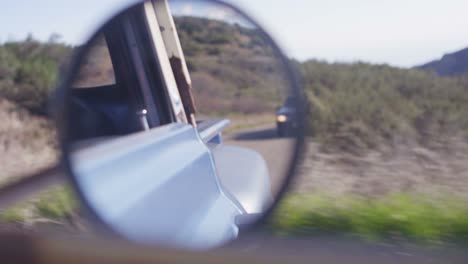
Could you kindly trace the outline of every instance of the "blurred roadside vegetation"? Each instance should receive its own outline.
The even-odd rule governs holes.
[[[0,221],[9,223],[22,224],[36,220],[47,219],[59,221],[67,218],[73,216],[78,208],[75,197],[69,187],[54,187],[40,194],[31,200],[20,204],[14,207],[7,209],[0,214]]]
[[[442,242],[468,242],[468,206],[464,200],[448,195],[443,200],[435,200],[430,197],[404,193],[397,193],[371,200],[358,196],[352,196],[331,197],[326,195],[312,194],[297,194],[291,195],[285,199],[270,221],[268,228],[276,234],[285,235],[305,236],[330,234],[337,235],[355,236],[372,240],[403,241],[430,244],[438,244]]]
[[[401,143],[410,140],[423,145],[435,145],[454,137],[468,139],[468,74],[444,78],[432,72],[415,69],[401,69],[385,65],[373,65],[364,63],[342,64],[311,60],[304,62],[292,62],[300,69],[309,103],[309,133],[327,149],[354,151],[376,148],[382,145]],[[280,105],[286,89],[280,89],[287,84],[281,68],[272,51],[255,30],[218,21],[191,17],[177,17],[176,22],[193,81],[196,103],[201,114],[222,114],[226,115],[271,113]],[[73,47],[58,42],[58,36],[51,36],[50,41],[42,44],[30,36],[25,40],[0,44],[0,96],[35,114],[42,115],[46,113],[49,93],[56,83],[61,68],[69,59]]]
[[[60,37],[52,34],[48,42],[42,43],[36,40],[30,35],[23,41],[14,41],[3,43],[0,47],[0,96],[13,102],[19,106],[26,109],[35,114],[45,115],[47,110],[47,99],[51,91],[55,87],[59,74],[61,65],[65,65],[71,55],[72,47],[59,42]]]
[[[0,44],[0,154],[1,160],[0,183],[6,183],[12,177],[21,177],[53,165],[58,158],[55,128],[48,115],[48,98],[57,81],[59,74],[62,70],[60,65],[66,65],[73,48],[60,42],[60,36],[53,34],[47,42],[39,42],[30,35],[25,39],[20,41],[10,41]]]
[[[311,60],[304,62],[291,62],[300,69],[309,105],[309,136],[319,143],[324,151],[348,152],[358,154],[385,146],[408,144],[418,144],[432,148],[445,146],[444,142],[454,139],[465,142],[468,138],[468,75],[442,77],[427,71],[361,63],[342,64]],[[277,61],[272,58],[272,51],[253,29],[200,18],[180,17],[176,21],[193,82],[196,103],[201,114],[262,115],[273,112],[284,95],[280,85],[286,85]],[[322,232],[328,233],[355,234],[373,238],[400,236],[427,241],[458,239],[468,240],[468,215],[465,201],[461,201],[456,197],[436,202],[403,192],[372,200],[354,196],[329,199],[325,196],[310,194],[293,194],[282,203],[270,225],[278,233],[311,235]],[[46,116],[48,96],[70,56],[73,47],[59,42],[56,36],[44,44],[30,36],[23,41],[6,42],[0,45],[0,100],[7,100],[22,112],[27,111],[28,120]],[[29,203],[1,212],[0,222],[25,222],[30,215],[63,221],[76,210],[76,203],[69,190],[65,188],[53,191]],[[9,135],[0,129],[1,153],[6,153],[8,140],[1,135]],[[53,129],[52,126],[33,127],[30,122],[22,128],[31,131]],[[0,110],[6,113],[13,111],[10,106]],[[0,128],[10,128],[1,120]]]
[[[309,133],[326,148],[356,152],[360,150],[371,149],[398,144],[416,143],[428,147],[436,147],[453,138],[458,138],[464,141],[468,140],[468,75],[449,77],[441,77],[432,72],[415,69],[402,69],[384,65],[373,65],[364,63],[342,64],[336,63],[332,64],[312,60],[299,64],[310,104],[309,121]]]

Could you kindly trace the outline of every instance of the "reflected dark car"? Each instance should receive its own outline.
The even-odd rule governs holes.
[[[298,125],[296,117],[296,113],[297,99],[294,97],[290,96],[284,102],[283,106],[279,107],[276,113],[276,120],[278,136],[283,137],[296,135]]]

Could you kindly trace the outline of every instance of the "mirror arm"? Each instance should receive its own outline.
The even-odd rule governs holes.
[[[66,180],[63,175],[65,174],[63,168],[59,165],[46,169],[32,175],[24,177],[20,179],[1,188],[0,189],[0,209],[4,209],[9,207],[51,186],[57,185],[62,183]]]

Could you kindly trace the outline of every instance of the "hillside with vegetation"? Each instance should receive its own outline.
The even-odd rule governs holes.
[[[300,70],[308,102],[308,149],[294,193],[280,208],[272,226],[280,232],[310,234],[318,231],[388,236],[401,235],[426,239],[451,239],[458,236],[468,241],[468,225],[466,203],[468,199],[468,175],[468,75],[462,70],[450,70],[449,76],[438,70],[435,62],[421,68],[407,69],[364,63],[330,63],[323,61],[309,60],[304,62],[292,61]],[[257,30],[223,22],[191,17],[176,17],[176,23],[193,82],[196,106],[201,114],[227,115],[234,113],[255,116],[267,113],[272,115],[285,96],[287,84],[278,61]],[[21,175],[54,162],[57,155],[54,127],[46,114],[48,95],[58,79],[62,67],[69,59],[72,47],[56,41],[39,42],[30,37],[23,41],[8,42],[0,45],[0,149],[2,175]],[[62,191],[34,204],[35,215],[62,220],[73,213],[76,206],[68,191]],[[23,213],[5,211],[0,220],[24,222]],[[97,80],[108,75],[107,70],[93,76]],[[104,65],[95,55],[89,62]],[[18,172],[17,168],[29,168]]]
[[[385,65],[375,65],[364,63],[344,64],[310,60],[303,62],[293,62],[300,70],[309,103],[309,135],[322,143],[325,149],[344,150],[357,153],[364,150],[403,144],[418,144],[435,147],[443,145],[448,141],[468,140],[468,118],[464,118],[468,112],[468,75],[442,76],[428,69],[402,69]],[[191,17],[177,17],[176,22],[180,37],[191,73],[197,105],[202,113],[228,113],[233,111],[253,114],[264,112],[273,112],[284,96],[287,83],[271,49],[256,30],[218,21]],[[461,51],[455,55],[461,65],[464,60]]]
[[[59,75],[61,65],[65,65],[69,58],[72,48],[65,44],[56,42],[52,36],[50,41],[45,43],[36,40],[31,35],[23,41],[18,41],[6,42],[0,46],[0,96],[15,103],[19,106],[26,109],[35,114],[46,115],[46,111],[47,98],[54,87]]]
[[[346,64],[331,64],[314,60],[305,62],[300,65],[307,95],[311,105],[309,116],[309,134],[315,137],[326,145],[349,151],[374,148],[384,145],[416,143],[428,146],[436,146],[454,138],[468,140],[468,75],[453,77],[441,77],[434,73],[415,69],[401,69],[384,65],[373,65],[364,63]]]
[[[408,141],[424,144],[429,143],[433,145],[450,138],[466,139],[468,134],[468,119],[464,117],[468,111],[468,74],[449,77],[440,76],[430,70],[412,69],[402,69],[384,65],[373,65],[364,63],[342,64],[310,60],[305,62],[294,62],[300,69],[309,103],[309,134],[327,146],[343,150],[372,149],[384,144]],[[287,84],[281,67],[273,52],[257,30],[219,21],[192,17],[176,17],[175,21],[193,81],[196,104],[202,114],[228,114],[234,112],[253,114],[274,112],[285,96]],[[61,65],[68,61],[72,47],[52,41],[41,43],[30,37],[23,41],[9,42],[0,45],[0,97],[35,115],[46,115],[48,96],[57,80]]]
[[[57,158],[57,149],[56,136],[53,124],[49,118],[47,104],[49,96],[59,76],[60,68],[69,58],[72,48],[56,41],[57,36],[51,36],[50,41],[45,43],[35,40],[30,36],[23,41],[6,42],[0,46],[0,153],[1,161],[0,182],[6,182],[10,176],[23,176],[54,164]]]
[[[215,20],[193,17],[176,17],[175,21],[191,75],[196,104],[199,111],[203,114],[220,114],[237,113],[248,114],[273,113],[275,108],[279,106],[287,95],[288,83],[278,57],[266,41],[261,32],[254,28],[248,28]]]

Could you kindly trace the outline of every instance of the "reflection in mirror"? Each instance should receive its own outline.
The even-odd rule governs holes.
[[[85,47],[68,90],[66,147],[74,182],[85,203],[102,223],[124,237],[132,240],[195,249],[204,249],[218,246],[237,237],[240,230],[257,221],[274,202],[285,182],[293,160],[296,138],[301,132],[297,98],[281,54],[265,33],[246,17],[229,6],[210,1],[146,1],[123,12],[101,28]]]
[[[295,118],[293,97],[289,82],[279,56],[257,27],[244,17],[228,7],[208,1],[191,1],[177,0],[171,2],[175,22],[190,73],[193,87],[193,96],[197,110],[197,120],[203,127],[203,120],[216,119],[227,119],[231,122],[223,131],[222,138],[228,147],[234,145],[255,150],[265,159],[270,176],[272,193],[276,194],[283,183],[289,164],[294,142],[293,138],[297,124]],[[244,187],[235,183],[242,181],[247,182],[249,173],[244,173],[227,165],[219,166],[218,170],[227,169],[219,175],[227,175],[220,178],[222,182],[238,192],[243,192]],[[219,162],[236,163],[230,159],[222,160],[222,155],[214,155],[215,159],[219,158]],[[215,151],[227,148],[222,146]],[[246,184],[253,188],[255,184]],[[238,177],[247,177],[242,180]]]

